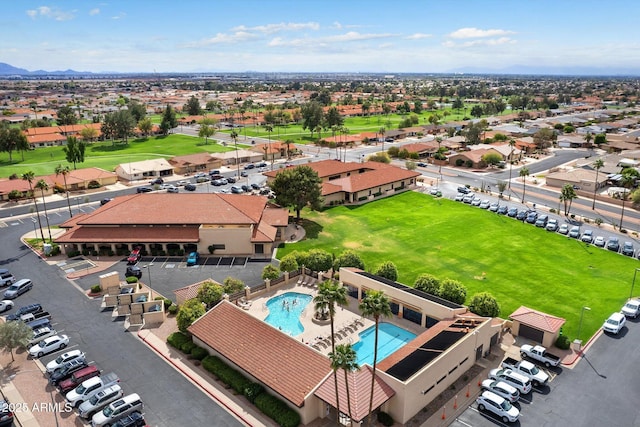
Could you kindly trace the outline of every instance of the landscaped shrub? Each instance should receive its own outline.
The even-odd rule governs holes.
[[[209,355],[208,351],[205,349],[196,345],[191,351],[191,355],[194,359],[202,361],[203,359]]]
[[[173,315],[177,314],[178,310],[179,309],[177,305],[171,305],[168,309],[168,313],[172,315]]]
[[[97,294],[95,293],[100,293],[101,291],[102,290],[100,285],[98,284],[91,286],[90,291],[91,289],[91,293]]]
[[[163,296],[158,296],[153,299],[159,301],[162,300],[163,302],[163,303],[165,311],[168,310],[168,309],[173,303],[170,299],[162,297]]]
[[[197,345],[194,343],[190,341],[182,344],[180,348],[181,351],[186,354],[191,354],[191,352]]]
[[[252,383],[246,387],[245,388],[243,393],[245,397],[250,401],[248,402],[254,403],[257,396],[261,394],[265,391],[264,387],[260,384],[256,383]]]
[[[557,339],[554,345],[560,349],[566,350],[569,349],[570,345],[570,341],[568,337],[565,335],[560,335]]]
[[[80,252],[76,250],[77,251],[69,251],[67,254],[68,257],[71,258],[78,256],[81,254]]]
[[[133,276],[130,276],[126,278],[126,282],[129,284],[137,283],[139,279]]]
[[[267,393],[261,393],[255,400],[255,406],[259,409],[266,415],[273,419],[279,425],[283,427],[297,427],[300,423],[300,418],[299,414],[291,409],[282,401],[273,396],[272,396]]]
[[[252,383],[238,371],[228,366],[218,358],[214,356],[207,356],[202,361],[202,366],[208,371],[215,375],[224,383],[229,386],[238,393],[243,393],[244,389]]]
[[[181,332],[174,332],[167,337],[167,343],[173,347],[178,349],[182,349],[181,348],[184,343],[191,342],[191,337],[190,337],[185,334]]]
[[[394,423],[392,416],[385,412],[381,411],[377,413],[377,420],[383,425],[389,427],[393,425]]]

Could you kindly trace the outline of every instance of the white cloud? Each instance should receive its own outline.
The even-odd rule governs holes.
[[[414,33],[414,34],[407,36],[406,39],[412,40],[416,40],[421,39],[433,37],[432,36],[431,34],[419,33]]]
[[[308,22],[306,23],[283,23],[262,25],[262,26],[247,27],[243,25],[232,28],[231,31],[242,32],[258,32],[266,34],[272,34],[277,32],[286,31],[296,31],[308,29],[313,30],[319,30],[320,26],[317,22]]]
[[[181,47],[199,47],[211,45],[234,44],[255,39],[259,37],[254,34],[244,31],[237,31],[231,34],[229,33],[218,33],[213,37],[194,42],[187,43]]]
[[[120,13],[111,17],[112,20],[119,20],[124,18],[128,15],[124,12],[120,12]]]
[[[443,42],[442,45],[448,48],[467,48],[479,46],[496,46],[501,45],[514,44],[518,42],[512,38],[506,37],[499,37],[501,38],[488,39],[484,39],[472,40],[461,43],[457,43],[453,41],[449,40]]]
[[[89,11],[89,15],[91,16],[98,15],[100,13],[100,9],[98,8],[94,8]]]
[[[33,19],[35,19],[38,17],[43,17],[56,20],[57,21],[65,21],[73,19],[75,16],[75,10],[68,12],[62,11],[56,8],[51,8],[47,6],[41,6],[35,9],[26,10],[26,14]]]
[[[447,35],[451,38],[458,39],[475,38],[492,37],[514,34],[514,32],[512,31],[498,29],[494,29],[484,30],[476,28],[470,27],[472,28],[462,28],[457,30]]]
[[[356,32],[347,32],[347,33],[336,35],[317,38],[303,38],[285,39],[281,37],[274,38],[266,44],[271,47],[304,47],[308,49],[317,49],[331,46],[333,50],[337,48],[336,44],[380,39],[394,37],[394,35],[389,33],[373,34],[363,34]]]

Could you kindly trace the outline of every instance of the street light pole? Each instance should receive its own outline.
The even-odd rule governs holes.
[[[579,325],[577,336],[577,339],[580,340],[580,336],[582,325],[582,324],[584,313],[585,310],[589,311],[591,310],[590,307],[584,306],[583,305],[581,312],[580,320]]]
[[[639,269],[640,271],[640,268],[636,268],[634,272],[634,274],[631,289],[629,298],[632,298],[635,284],[636,276]]]
[[[149,282],[148,286],[150,290],[152,288],[151,283],[151,277],[150,268],[153,264],[153,262],[150,263],[144,266],[145,269],[147,269]]]

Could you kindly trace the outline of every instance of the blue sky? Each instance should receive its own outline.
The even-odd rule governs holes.
[[[544,0],[415,0],[411,1],[311,0],[133,0],[123,1],[59,0],[55,2],[22,0],[3,2],[0,17],[0,61],[25,69],[137,72],[241,72],[245,71],[284,72],[447,72],[463,69],[500,70],[522,65],[531,69],[555,67],[594,68],[608,70],[640,70],[640,1]]]

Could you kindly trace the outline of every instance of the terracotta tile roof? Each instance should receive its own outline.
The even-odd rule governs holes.
[[[510,319],[515,320],[523,324],[545,331],[553,333],[557,332],[562,327],[566,321],[565,319],[557,317],[523,306],[521,306],[509,316]]]
[[[176,297],[180,296],[182,301],[186,301],[190,299],[196,298],[199,289],[203,283],[208,282],[212,282],[222,286],[223,285],[213,279],[207,279],[175,290],[173,291]]]
[[[308,346],[250,315],[227,301],[223,301],[189,327],[189,331],[214,350],[297,407],[302,407],[305,399],[331,371],[329,359]]]
[[[338,193],[342,191],[343,191],[341,186],[339,185],[334,184],[331,182],[323,182],[322,185],[321,191],[321,195],[324,196],[331,194]]]
[[[351,415],[354,421],[358,422],[365,418],[368,414],[370,399],[372,374],[373,370],[370,366],[366,365],[359,370],[348,374],[349,392],[351,403]],[[377,375],[374,385],[373,408],[374,410],[383,404],[395,394],[395,391]],[[315,396],[334,407],[337,407],[335,392],[334,374],[330,374],[326,379],[314,393]],[[340,408],[341,412],[348,413],[348,408],[344,372],[339,370],[337,377],[340,401]]]
[[[416,177],[422,175],[418,172],[412,171],[395,167],[384,169],[384,173],[382,173],[371,171],[359,174],[351,175],[351,176],[331,181],[332,184],[340,186],[343,191],[351,193],[361,191],[375,187],[384,185],[402,180]]]
[[[201,153],[197,153],[188,155],[180,156],[176,156],[167,160],[172,165],[205,165],[216,160],[210,153],[205,152]]]
[[[349,172],[354,172],[362,170],[380,169],[386,167],[393,167],[393,166],[375,162],[366,162],[362,163],[352,162],[343,162],[336,160],[322,160],[322,161],[305,164],[303,165],[309,167],[315,171],[321,179]],[[280,170],[276,170],[274,171],[269,171],[262,173],[266,176],[271,177],[275,177]]]
[[[409,153],[434,152],[438,150],[438,145],[436,141],[432,143],[416,143],[403,145],[401,149],[406,149]]]
[[[288,224],[289,213],[287,209],[277,208],[271,204],[267,204],[262,214],[262,221],[272,226],[281,226],[286,227]]]
[[[35,144],[51,142],[57,142],[66,141],[67,137],[59,134],[42,134],[40,135],[35,135],[27,136],[27,140],[29,144]]]
[[[67,232],[54,240],[58,243],[117,243],[126,242],[149,243],[159,243],[163,242],[176,243],[197,243],[199,240],[199,231],[197,227],[183,227],[179,226],[175,227],[86,227],[76,226],[67,231]]]

